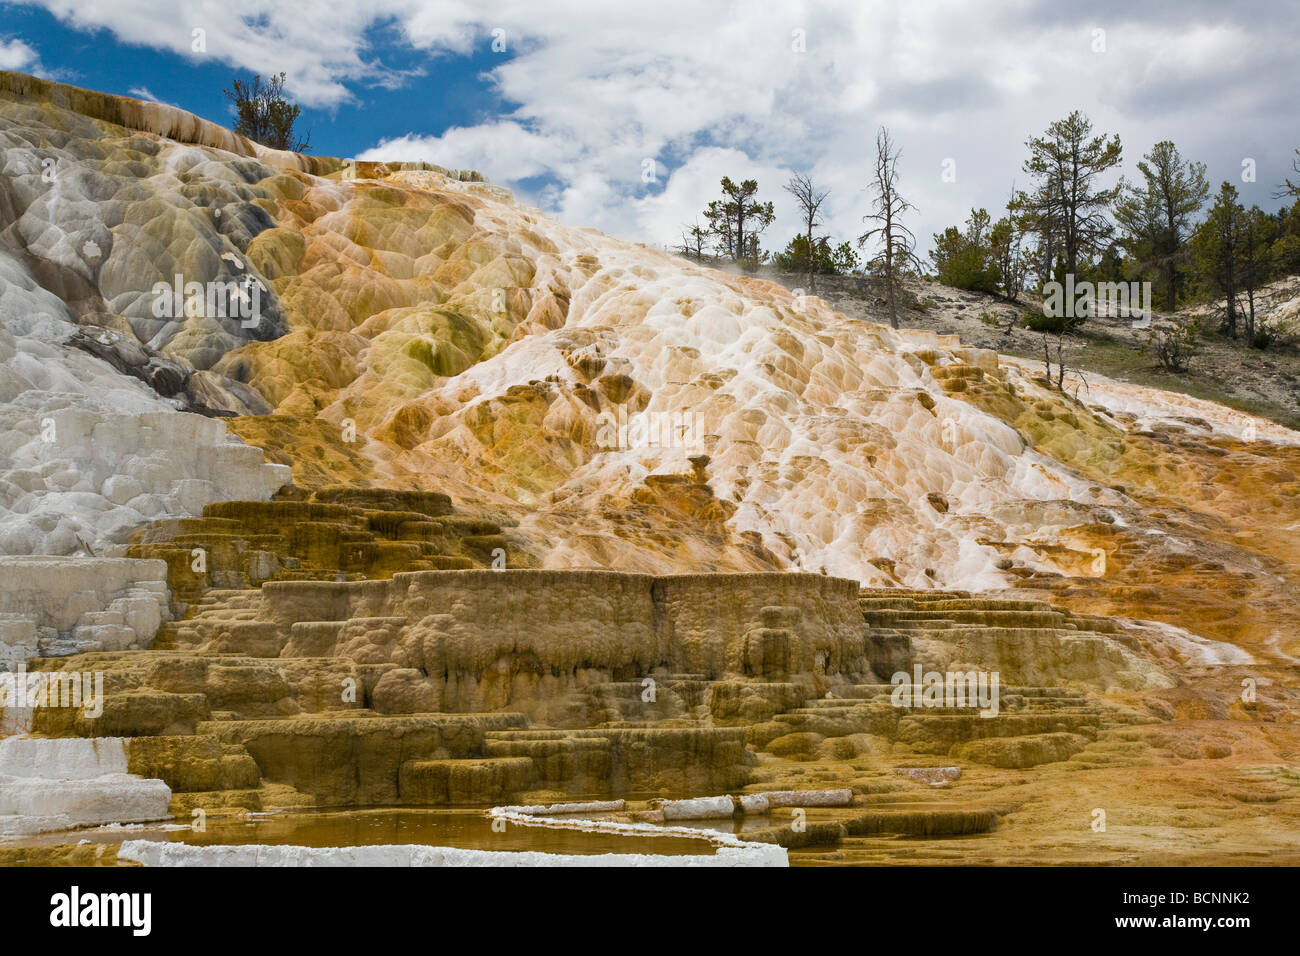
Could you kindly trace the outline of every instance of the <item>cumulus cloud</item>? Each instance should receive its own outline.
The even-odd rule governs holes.
[[[454,127],[439,136],[407,135],[386,140],[354,157],[363,160],[422,160],[452,168],[470,168],[488,171],[500,182],[514,182],[543,175],[577,158],[576,144],[567,144],[529,129],[514,121],[500,121],[467,128]]]
[[[35,50],[20,39],[8,39],[0,38],[0,69],[16,71],[28,71],[40,60]]]
[[[317,0],[309,6],[287,0],[106,0],[89,5],[79,0],[30,0],[26,5],[43,7],[69,27],[85,30],[106,30],[125,43],[165,50],[190,59],[212,58],[251,72],[285,71],[291,77],[290,92],[304,105],[326,107],[349,101],[353,96],[348,83],[391,85],[402,77],[402,71],[384,65],[368,52],[367,32],[386,24],[399,10],[409,13],[412,4],[396,0],[359,4],[342,0]]]
[[[435,136],[400,127],[378,144],[357,144],[361,157],[426,159],[447,166],[477,168],[565,219],[641,241],[668,244],[715,194],[720,175],[754,176],[779,213],[765,243],[778,249],[797,230],[795,211],[779,188],[794,168],[832,189],[827,226],[842,239],[861,232],[875,129],[885,123],[902,149],[901,188],[917,209],[911,224],[921,241],[981,206],[1000,211],[1013,182],[1024,185],[1025,140],[1076,107],[1123,140],[1127,172],[1158,139],[1173,139],[1186,156],[1207,161],[1213,181],[1234,178],[1248,200],[1268,205],[1271,189],[1289,171],[1298,114],[1290,86],[1300,6],[1291,0],[1227,6],[1216,0],[1171,0],[1135,5],[1123,0],[1098,0],[1085,10],[1047,0],[1012,0],[975,4],[945,0],[763,0],[711,4],[674,0],[632,5],[582,0],[472,2],[468,0],[316,0],[308,13],[287,0],[107,0],[90,6],[71,0],[33,0],[72,26],[109,29],[121,39],[191,55],[191,31],[205,28],[209,55],[248,70],[285,69],[295,98],[312,107],[343,103],[357,86],[419,85],[420,78],[383,62],[394,47],[435,57],[504,50],[484,75],[485,93],[505,104],[477,125],[455,127]],[[1259,183],[1239,182],[1243,158],[1258,163]]]

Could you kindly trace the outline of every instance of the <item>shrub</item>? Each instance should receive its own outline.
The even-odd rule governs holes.
[[[1190,325],[1163,325],[1151,329],[1147,338],[1148,347],[1162,367],[1169,371],[1178,372],[1185,371],[1191,359],[1198,351],[1195,328]]]
[[[813,240],[811,270],[809,268],[809,246],[806,236],[799,235],[792,238],[784,250],[773,257],[773,264],[779,269],[791,272],[811,272],[822,275],[848,275],[860,270],[860,259],[847,241],[832,247],[829,238],[823,236]]]
[[[1046,315],[1039,311],[1030,310],[1025,313],[1023,323],[1024,327],[1036,332],[1060,335],[1077,325],[1077,320],[1066,316],[1054,316]]]

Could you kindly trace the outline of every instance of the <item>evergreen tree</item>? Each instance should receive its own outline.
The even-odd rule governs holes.
[[[997,221],[992,227],[989,238],[991,259],[1004,297],[1014,303],[1023,287],[1025,272],[1025,260],[1021,250],[1021,233],[1013,217],[1008,216]]]
[[[1114,215],[1125,234],[1123,243],[1128,252],[1138,260],[1139,267],[1155,269],[1161,277],[1162,305],[1168,311],[1176,311],[1180,276],[1179,267],[1189,259],[1187,246],[1192,230],[1192,220],[1205,204],[1209,193],[1205,164],[1183,161],[1172,141],[1161,141],[1137,165],[1143,178],[1140,186],[1124,185]]]
[[[1251,347],[1264,348],[1268,342],[1268,336],[1256,326],[1256,293],[1259,287],[1267,282],[1271,272],[1270,241],[1275,231],[1275,222],[1256,205],[1242,213],[1241,285],[1246,299],[1243,313],[1245,340]]]
[[[1241,290],[1245,239],[1245,211],[1238,200],[1238,191],[1232,183],[1224,180],[1205,221],[1198,230],[1192,241],[1197,268],[1207,293],[1225,297],[1225,309],[1223,330],[1233,339],[1238,335],[1238,319],[1237,296]]]
[[[1040,265],[1040,271],[1052,272],[1057,249],[1066,273],[1078,274],[1079,266],[1089,255],[1104,249],[1113,229],[1106,215],[1118,192],[1118,186],[1106,189],[1097,182],[1102,175],[1120,163],[1122,150],[1118,136],[1091,136],[1092,123],[1077,110],[1063,120],[1052,123],[1043,137],[1032,138],[1026,142],[1031,155],[1022,168],[1036,181],[1033,190],[1018,192],[1013,210],[1022,216],[1025,226],[1039,235],[1040,247],[1047,246],[1048,261]]]
[[[775,217],[772,203],[757,200],[758,183],[751,179],[737,184],[728,177],[722,177],[723,198],[710,202],[704,213],[719,252],[737,261],[757,264],[762,258],[758,244],[758,235],[771,224]]]
[[[972,209],[964,232],[951,225],[942,234],[933,235],[935,249],[930,254],[939,281],[944,284],[965,290],[997,294],[1001,278],[994,260],[990,229],[990,216],[985,209]]]
[[[310,151],[309,136],[295,142],[294,128],[302,109],[286,100],[283,89],[287,74],[281,72],[278,76],[272,75],[266,85],[262,84],[260,75],[255,74],[250,85],[237,78],[233,81],[233,89],[224,91],[225,96],[234,103],[236,114],[234,132],[270,148],[303,152]]]

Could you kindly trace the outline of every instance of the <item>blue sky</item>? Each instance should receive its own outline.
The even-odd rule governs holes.
[[[104,91],[159,99],[227,124],[231,116],[222,92],[235,76],[284,69],[316,154],[418,160],[478,170],[553,216],[649,244],[670,244],[716,193],[721,175],[759,180],[761,197],[774,200],[778,216],[763,245],[778,248],[798,229],[793,201],[779,188],[796,168],[830,189],[827,230],[840,239],[861,233],[874,132],[885,123],[902,149],[900,187],[917,208],[910,225],[922,242],[982,205],[998,215],[1013,183],[1024,187],[1025,140],[1076,108],[1123,141],[1126,175],[1158,139],[1173,139],[1186,158],[1207,162],[1212,186],[1233,180],[1246,200],[1271,210],[1300,140],[1300,105],[1294,95],[1294,38],[1300,34],[1300,4],[1292,0],[1095,0],[1086,8],[1053,0],[817,0],[658,0],[653,4],[587,0],[319,0],[25,0],[0,4],[0,65]],[[203,31],[203,51],[193,50],[195,30]]]
[[[436,137],[452,126],[471,126],[489,119],[501,109],[501,100],[483,74],[500,63],[503,55],[483,46],[470,52],[433,55],[403,45],[389,24],[377,24],[364,34],[364,41],[375,57],[394,70],[412,72],[409,82],[387,88],[361,83],[348,83],[353,99],[304,108],[299,127],[310,132],[313,154],[350,156],[400,132]],[[0,41],[18,39],[37,52],[42,74],[77,86],[170,103],[227,126],[233,121],[229,102],[222,94],[235,76],[252,77],[250,72],[212,57],[182,54],[141,43],[122,42],[108,29],[75,29],[39,7],[0,2]],[[263,75],[280,70],[273,58],[262,71]]]

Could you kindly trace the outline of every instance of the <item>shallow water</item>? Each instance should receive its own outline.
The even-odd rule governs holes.
[[[706,833],[725,829],[701,827],[701,838],[637,836],[520,826],[505,821],[503,832],[493,831],[492,820],[479,810],[415,808],[378,808],[346,811],[306,810],[232,816],[209,816],[203,833],[186,826],[105,827],[43,834],[17,841],[9,845],[32,846],[82,842],[117,843],[127,839],[159,840],[200,845],[273,844],[324,847],[388,844],[416,844],[499,851],[530,851],[569,854],[634,853],[665,855],[711,855],[715,850]],[[731,832],[731,821],[723,821],[726,832]]]

